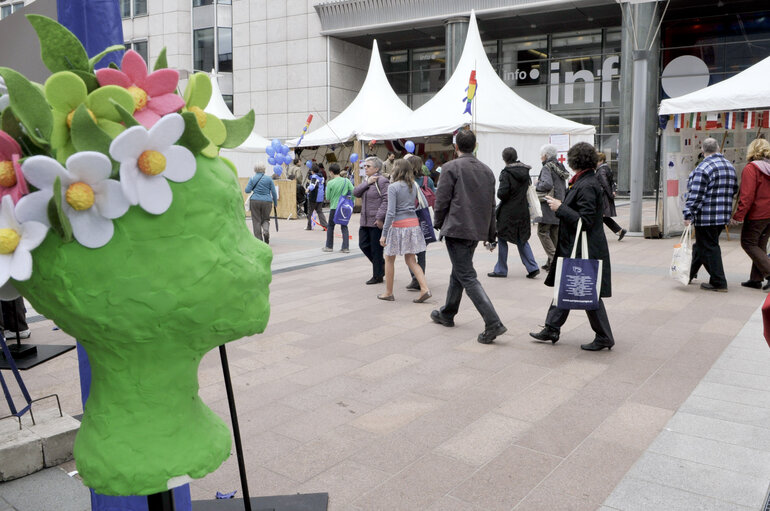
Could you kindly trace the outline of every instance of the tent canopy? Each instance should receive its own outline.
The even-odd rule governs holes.
[[[372,50],[369,67],[366,78],[358,94],[351,104],[335,118],[322,127],[306,135],[299,147],[317,146],[339,144],[361,137],[360,134],[364,128],[376,131],[381,129],[392,121],[400,125],[412,112],[395,93],[387,80],[380,58],[377,42],[375,39]],[[295,138],[287,142],[288,146],[296,147],[299,139]]]
[[[226,104],[223,98],[216,74],[213,72],[209,75],[212,87],[212,92],[210,100],[204,111],[212,114],[223,120],[234,120],[235,117]],[[239,147],[229,150],[232,151],[257,152],[264,153],[265,149],[271,142],[265,138],[257,134],[252,132],[246,140]]]
[[[368,124],[361,139],[388,139],[437,135],[450,133],[467,124],[472,124],[477,133],[525,134],[569,134],[594,135],[595,127],[574,122],[552,114],[524,100],[503,82],[489,61],[480,36],[475,15],[472,10],[467,35],[462,55],[452,76],[435,96],[415,111],[406,121],[393,119],[384,131]],[[470,76],[475,69],[478,87],[472,104],[473,116],[464,112],[466,104],[464,100]]]
[[[659,110],[660,115],[700,112],[727,111],[734,110],[770,107],[770,56],[732,77],[715,84],[679,97],[663,100]]]

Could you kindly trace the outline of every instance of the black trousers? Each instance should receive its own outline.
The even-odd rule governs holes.
[[[608,345],[614,345],[614,340],[603,300],[600,299],[598,308],[594,310],[585,310],[591,327],[595,333],[595,341],[601,344]],[[559,330],[567,320],[570,310],[558,308],[553,303],[549,308],[546,319],[545,324],[550,327]]]
[[[24,305],[23,298],[20,297],[14,300],[1,302],[2,314],[2,326],[5,330],[9,330],[14,332],[28,330],[28,325],[26,319],[26,309]]]
[[[382,229],[375,227],[360,227],[359,232],[359,247],[366,257],[371,261],[373,270],[372,278],[383,278],[385,274],[384,265],[383,248],[380,244],[380,239],[382,235]]]
[[[418,264],[424,273],[425,273],[426,267],[426,251],[422,251],[422,252],[416,254],[416,256]],[[416,282],[414,274],[411,270],[409,270],[412,278],[412,280]]]
[[[326,229],[328,225],[326,218],[322,210],[323,202],[312,202],[308,201],[309,204],[307,212],[307,225],[310,229],[312,226],[312,215],[313,211],[316,211],[318,216],[318,221],[323,228]]]
[[[720,288],[726,288],[728,283],[725,276],[719,243],[719,237],[724,227],[723,225],[711,226],[699,226],[695,225],[695,232],[696,240],[693,247],[692,262],[690,272],[690,277],[695,278],[702,265],[710,275],[710,284],[715,287]]]
[[[612,232],[616,233],[616,234],[620,232],[622,228],[613,218],[609,217],[603,217],[603,223],[612,230]]]
[[[452,266],[449,285],[445,304],[440,311],[444,316],[451,318],[457,314],[461,300],[463,291],[467,294],[482,317],[487,328],[493,327],[502,323],[494,307],[477,278],[477,274],[473,265],[473,257],[478,241],[446,237],[445,242]]]

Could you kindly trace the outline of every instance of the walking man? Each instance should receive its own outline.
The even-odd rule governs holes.
[[[473,256],[479,240],[492,244],[496,238],[495,203],[495,176],[489,168],[472,155],[477,140],[471,129],[463,128],[456,135],[455,148],[459,158],[445,164],[442,169],[441,186],[437,187],[434,225],[445,239],[452,268],[445,306],[431,312],[432,321],[448,327],[454,326],[454,317],[458,312],[463,289],[484,319],[485,329],[477,338],[479,343],[488,344],[507,331],[490,300],[478,280],[473,264]]]
[[[719,238],[724,226],[729,223],[732,212],[733,198],[738,189],[735,168],[719,151],[718,141],[713,138],[707,138],[702,143],[703,161],[689,174],[688,183],[687,199],[683,210],[685,225],[694,224],[696,240],[693,248],[690,280],[697,278],[698,271],[703,265],[710,276],[710,280],[700,284],[701,289],[719,292],[727,292],[728,288],[723,266]]]

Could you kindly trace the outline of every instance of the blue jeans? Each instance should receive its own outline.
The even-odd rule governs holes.
[[[528,241],[523,241],[525,242],[516,244],[521,260],[525,267],[528,273],[538,270],[538,265],[535,259]],[[507,262],[508,252],[508,244],[505,240],[498,238],[498,260],[493,271],[498,274],[507,276],[508,270]]]

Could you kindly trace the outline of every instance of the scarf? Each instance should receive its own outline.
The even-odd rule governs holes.
[[[587,169],[581,171],[577,173],[569,180],[569,184],[570,188],[572,187],[577,180],[585,174],[592,171],[592,169]]]

